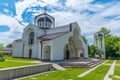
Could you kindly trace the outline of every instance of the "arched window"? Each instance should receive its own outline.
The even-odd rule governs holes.
[[[34,32],[31,32],[29,35],[29,43],[30,45],[34,43]]]

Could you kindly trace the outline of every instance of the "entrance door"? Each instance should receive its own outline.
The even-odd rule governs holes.
[[[66,55],[66,59],[69,59],[70,58],[70,54],[69,50],[67,50]]]
[[[32,50],[29,50],[29,58],[31,59],[32,54]]]

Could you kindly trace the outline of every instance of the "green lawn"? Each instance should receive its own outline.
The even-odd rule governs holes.
[[[33,65],[35,63],[29,63],[21,62],[17,62],[7,61],[4,61],[0,62],[0,69],[3,68],[16,67],[20,66]]]
[[[104,65],[102,65],[90,73],[83,77],[78,80],[103,80],[104,78],[104,77],[108,71],[110,67],[111,66]]]
[[[25,78],[26,79],[20,79],[23,80],[34,80],[32,79],[37,80],[79,80],[79,78],[77,76],[82,73],[86,71],[87,70],[89,69],[87,68],[68,68],[67,70],[63,71],[58,71],[60,70],[53,72],[52,72],[41,74],[37,76]]]
[[[104,64],[112,64],[114,60],[109,60]]]
[[[3,68],[16,67],[20,66],[33,65],[36,63],[33,63],[37,61],[38,60],[28,59],[17,58],[13,58],[10,56],[5,56],[5,61],[1,61],[0,64],[0,69]]]
[[[120,60],[118,60],[117,59],[116,64],[120,64]]]
[[[68,69],[65,71],[58,71],[46,73],[38,75],[33,77],[34,76],[23,79],[20,80],[24,80],[34,80],[32,79],[37,80],[103,80],[104,78],[104,77],[108,71],[110,67],[109,65],[102,65],[100,66],[96,69],[90,73],[88,74],[84,77],[78,78],[77,76],[81,73],[89,69],[87,68],[72,68]]]
[[[24,61],[39,61],[34,59],[30,59],[18,58],[14,58],[10,56],[5,56],[6,61],[7,60],[11,60]]]
[[[109,76],[114,80],[120,80],[120,78],[117,78],[113,76],[119,76],[120,77],[120,60],[118,60],[117,59],[116,64],[114,71],[114,75]]]

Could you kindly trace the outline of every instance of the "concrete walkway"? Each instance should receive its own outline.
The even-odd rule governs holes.
[[[116,59],[111,66],[111,67],[107,73],[104,78],[104,80],[111,80],[113,79],[109,78],[109,75],[113,75],[116,62]]]
[[[101,64],[91,69],[90,69],[87,71],[77,76],[79,77],[83,77],[88,74],[92,71],[94,70],[106,62],[108,61],[106,61]]]
[[[58,70],[67,70],[65,68],[55,63],[52,63],[54,68]]]

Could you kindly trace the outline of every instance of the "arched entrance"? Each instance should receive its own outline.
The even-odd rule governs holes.
[[[50,60],[51,52],[51,46],[49,45],[45,46],[44,49],[43,60]]]
[[[70,51],[68,47],[70,45],[66,44],[64,48],[64,59],[70,59]]]

